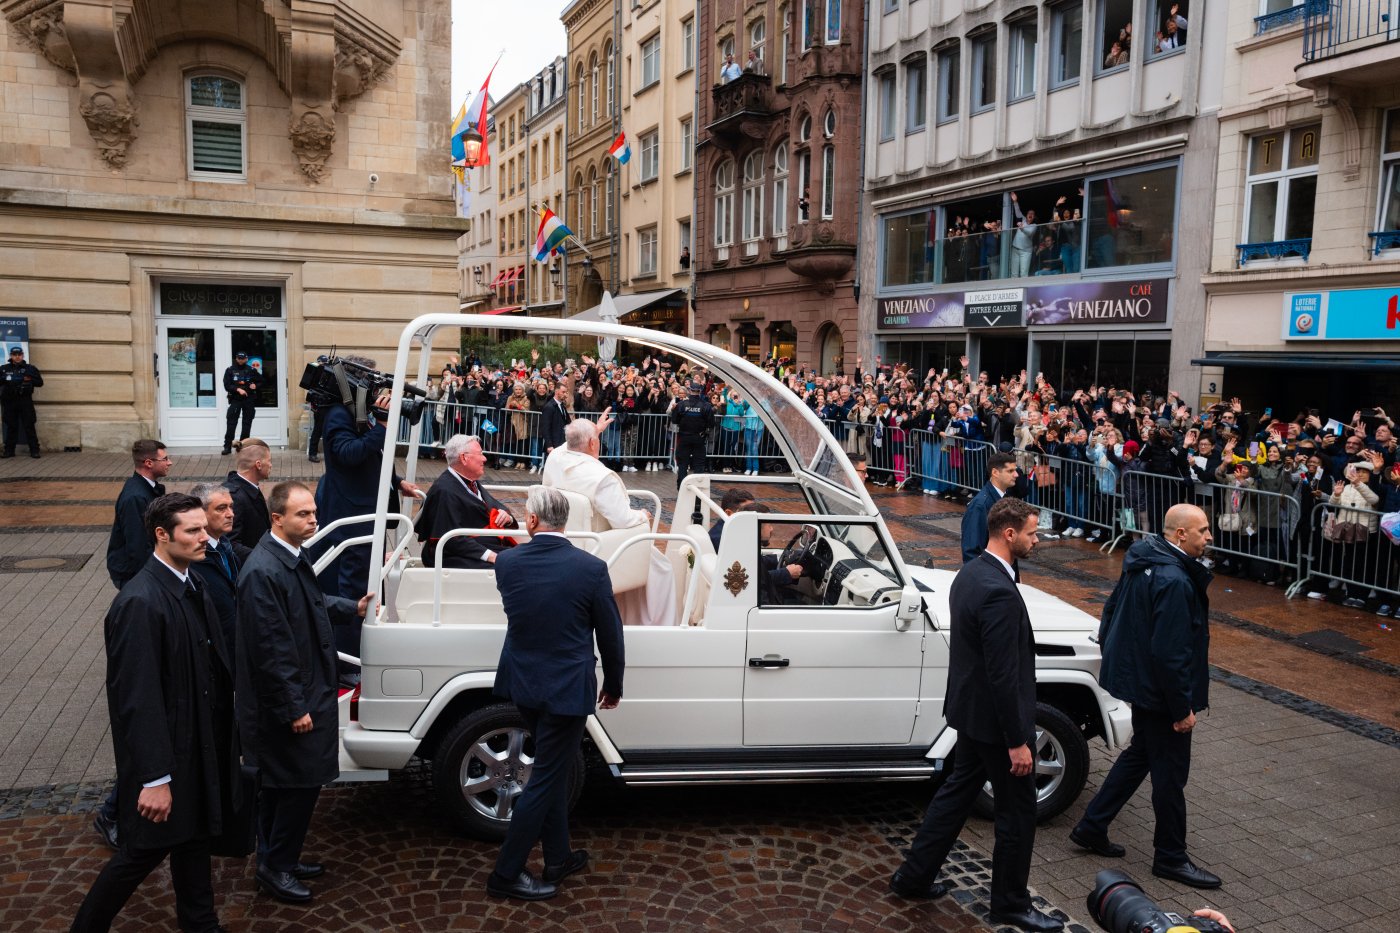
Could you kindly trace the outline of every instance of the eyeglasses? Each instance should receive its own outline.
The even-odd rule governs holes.
[[[172,462],[170,457],[168,455],[158,458],[146,458],[146,462],[163,463],[167,463]]]

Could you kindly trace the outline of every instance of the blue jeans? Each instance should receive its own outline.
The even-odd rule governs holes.
[[[758,428],[747,428],[743,431],[745,454],[745,469],[756,474],[760,471],[759,453],[762,435],[762,427]]]
[[[941,454],[935,442],[931,439],[920,441],[921,460],[920,471],[923,477],[923,489],[933,493],[941,493],[945,487],[940,481],[941,465],[942,461]]]

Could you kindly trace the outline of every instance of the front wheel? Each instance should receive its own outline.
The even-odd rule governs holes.
[[[1087,742],[1073,721],[1058,708],[1039,701],[1036,706],[1036,738],[1032,749],[1037,793],[1037,823],[1044,823],[1066,810],[1082,792],[1087,780],[1089,751]],[[992,788],[987,783],[974,803],[974,811],[983,817],[992,818],[994,812]]]
[[[433,759],[433,783],[436,796],[453,827],[466,835],[492,842],[503,840],[516,803],[529,779],[535,755],[533,736],[516,708],[508,704],[496,704],[476,710],[452,727],[444,737]],[[569,806],[572,811],[582,790],[585,766],[581,748],[576,755],[569,784]]]

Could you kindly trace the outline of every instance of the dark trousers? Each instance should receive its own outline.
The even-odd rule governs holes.
[[[224,441],[225,448],[231,446],[234,440],[234,434],[241,414],[242,426],[239,439],[245,439],[250,436],[252,422],[254,417],[256,404],[254,398],[250,396],[235,396],[229,400],[227,415],[226,433]]]
[[[3,413],[4,451],[13,455],[22,433],[27,442],[30,450],[37,453],[40,447],[36,432],[36,413],[32,398],[0,403],[0,409]]]
[[[1189,776],[1192,733],[1176,733],[1170,714],[1133,707],[1132,713],[1133,736],[1129,747],[1120,754],[1099,791],[1089,805],[1079,825],[1091,835],[1106,836],[1108,826],[1150,773],[1152,782],[1152,801],[1156,825],[1154,836],[1155,860],[1157,864],[1177,865],[1187,860],[1185,787]]]
[[[514,880],[523,870],[537,840],[541,843],[545,865],[562,865],[571,853],[568,826],[569,781],[586,725],[586,717],[560,715],[521,706],[520,712],[534,738],[535,757],[528,783],[518,799],[495,868],[500,877]]]
[[[290,872],[301,860],[302,850],[321,787],[301,788],[273,788],[264,786],[259,790],[258,809],[258,863],[271,872]]]
[[[169,855],[179,929],[188,933],[207,933],[216,929],[218,924],[214,903],[209,844],[208,839],[197,839],[171,848],[133,849],[123,844],[100,873],[81,905],[71,927],[72,933],[104,933],[143,880]]]
[[[953,772],[940,786],[911,845],[901,872],[915,884],[934,881],[971,812],[974,801],[987,781],[991,782],[995,799],[995,832],[990,907],[996,913],[1013,913],[1029,909],[1028,879],[1034,842],[1036,815],[1036,791],[1034,774],[1019,778],[1011,776],[1008,749],[998,743],[985,743],[959,736],[956,746]]]
[[[312,408],[312,428],[309,439],[309,455],[318,455],[324,432],[324,423],[328,408]],[[425,425],[425,434],[429,426]]]
[[[677,472],[677,488],[690,472],[707,473],[708,469],[705,448],[705,437],[701,435],[681,434],[677,436],[676,452]]]

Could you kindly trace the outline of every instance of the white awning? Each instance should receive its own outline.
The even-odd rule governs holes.
[[[629,314],[647,309],[676,295],[684,295],[685,289],[673,288],[633,294],[622,294],[613,296],[613,303],[618,315],[618,323],[626,323],[626,318]],[[601,321],[600,311],[601,305],[594,306],[566,319],[580,322]]]

